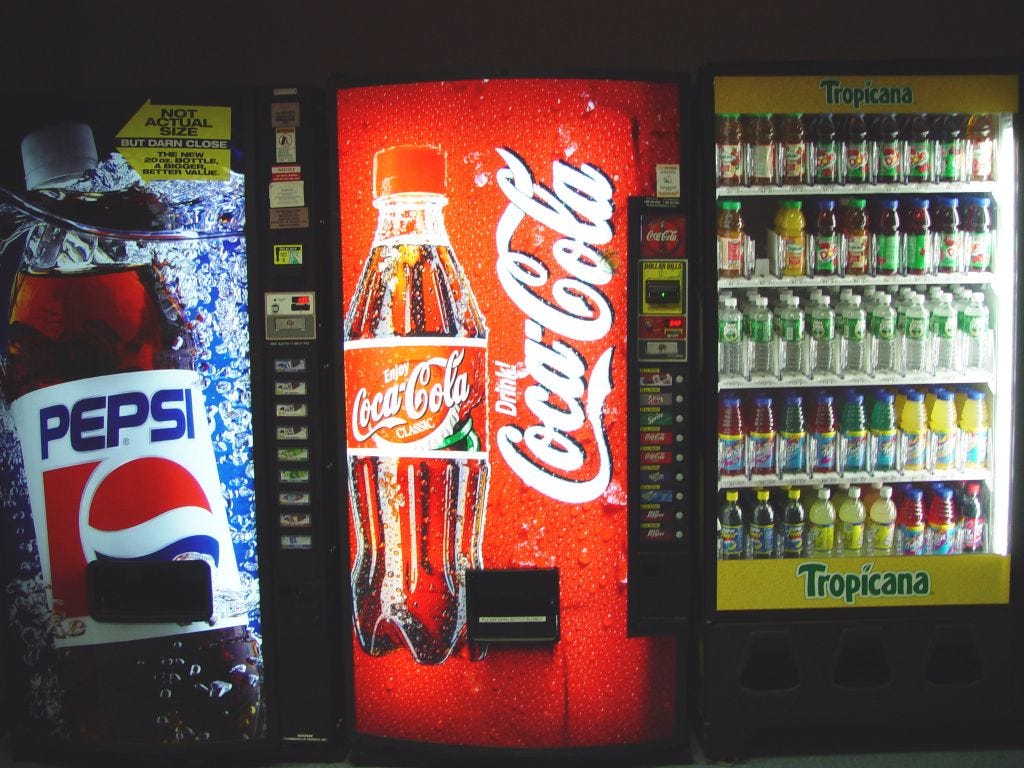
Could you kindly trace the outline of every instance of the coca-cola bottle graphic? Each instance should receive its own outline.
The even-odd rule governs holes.
[[[38,570],[45,589],[44,626],[20,628],[40,648],[25,648],[26,656],[53,658],[53,667],[28,672],[51,680],[39,701],[26,701],[30,728],[41,728],[79,742],[172,743],[251,739],[264,735],[261,642],[248,628],[246,613],[252,602],[234,550],[197,361],[199,350],[178,299],[169,289],[159,264],[178,258],[177,250],[213,252],[195,243],[229,233],[198,232],[188,213],[155,195],[119,157],[99,166],[92,131],[83,124],[60,124],[35,131],[21,142],[28,193],[0,190],[0,260],[18,260],[8,311],[7,336],[0,372],[3,413],[10,413],[20,450],[34,538],[27,551],[38,552]],[[107,623],[91,617],[86,585],[86,565],[95,560],[201,560],[209,565],[216,607],[209,623]],[[31,600],[32,582],[12,586]]]
[[[343,329],[347,411],[348,503],[354,545],[351,575],[356,633],[362,649],[378,656],[405,645],[418,662],[432,665],[443,661],[465,641],[465,569],[483,567],[482,549],[489,470],[487,455],[487,330],[470,285],[454,255],[445,226],[445,156],[440,149],[427,146],[399,146],[379,151],[374,158],[374,191],[378,222],[370,253],[352,294]]]

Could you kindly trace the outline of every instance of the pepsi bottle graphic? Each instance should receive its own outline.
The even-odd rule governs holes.
[[[20,445],[48,616],[38,642],[55,655],[55,678],[39,708],[50,711],[49,732],[80,742],[185,743],[259,738],[264,732],[261,648],[247,624],[243,581],[235,553],[197,365],[198,347],[180,305],[155,263],[176,234],[174,214],[139,183],[117,190],[90,191],[88,182],[98,165],[91,129],[82,124],[62,124],[31,133],[21,144],[29,193],[2,196],[5,236],[0,242],[0,258],[10,259],[15,248],[22,250],[10,297],[6,347],[0,382]],[[209,623],[107,623],[91,616],[85,579],[88,563],[103,560],[201,560],[209,566],[215,606]]]

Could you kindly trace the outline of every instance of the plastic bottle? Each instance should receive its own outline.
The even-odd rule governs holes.
[[[931,356],[935,373],[953,373],[959,365],[957,357],[957,334],[956,313],[952,304],[952,294],[943,292],[930,315],[930,332],[932,347]]]
[[[933,266],[934,239],[931,230],[931,221],[929,211],[929,200],[922,198],[910,198],[908,202],[910,209],[905,240],[906,254],[906,272],[910,275],[925,275],[931,273]]]
[[[808,352],[809,362],[808,369],[812,377],[834,375],[837,369],[836,363],[837,357],[836,340],[836,319],[835,314],[830,305],[830,297],[822,296],[820,300],[812,304],[809,310],[809,341]]]
[[[817,276],[834,276],[838,274],[839,248],[839,235],[837,231],[834,200],[820,200],[818,203],[813,250],[812,273]]]
[[[813,178],[814,184],[833,184],[839,182],[839,146],[836,139],[836,128],[831,114],[820,114],[814,122],[814,157]]]
[[[970,387],[966,393],[966,398],[961,409],[959,420],[961,448],[961,468],[966,469],[984,469],[988,463],[988,458],[990,431],[988,411],[984,392]]]
[[[878,201],[879,207],[879,215],[874,238],[875,262],[875,274],[889,276],[898,274],[900,262],[900,219],[898,211],[898,201],[894,199],[883,199]]]
[[[915,293],[906,312],[906,321],[901,340],[903,371],[904,375],[927,373],[931,371],[929,325],[930,318],[924,304],[925,297]]]
[[[960,221],[958,205],[958,199],[954,197],[939,197],[935,199],[934,214],[932,218],[932,227],[935,234],[937,252],[936,257],[936,272],[944,274],[950,274],[962,271],[963,235],[960,229]]]
[[[900,137],[899,125],[894,114],[884,114],[876,117],[872,125],[873,143],[873,175],[876,183],[896,183],[901,181],[903,177],[903,143]]]
[[[837,469],[837,463],[838,433],[832,395],[822,393],[815,398],[815,407],[809,429],[812,474],[822,474],[835,473]]]
[[[958,540],[956,524],[956,514],[953,497],[953,489],[943,485],[937,485],[932,487],[932,493],[928,509],[925,547],[926,553],[938,555],[956,554],[958,549]]]
[[[775,528],[775,514],[769,499],[770,495],[768,489],[759,489],[756,493],[757,500],[752,512],[748,538],[750,549],[750,554],[753,559],[769,559],[776,556]]]
[[[995,151],[992,120],[989,114],[972,114],[967,122],[966,133],[966,138],[969,149],[969,165],[968,180],[974,182],[991,181],[993,177],[993,167]]]
[[[750,430],[747,436],[748,468],[752,477],[775,475],[777,471],[776,457],[777,443],[777,434],[772,397],[766,395],[758,395],[754,399]]]
[[[898,369],[896,324],[897,320],[895,309],[891,306],[892,298],[889,294],[882,293],[878,295],[878,301],[872,309],[869,321],[869,328],[871,348],[871,371],[874,376],[886,375],[891,376],[896,374]]]
[[[894,397],[891,393],[883,390],[878,392],[872,408],[868,426],[869,430],[869,469],[872,473],[894,471],[897,467],[897,446],[899,441],[895,418]]]
[[[894,542],[895,525],[897,516],[896,507],[892,499],[893,489],[883,484],[879,490],[877,499],[871,504],[868,516],[866,535],[867,554],[888,555],[892,553]]]
[[[987,197],[968,197],[963,199],[964,214],[962,224],[963,229],[965,261],[969,272],[984,272],[992,270],[993,242],[991,227],[991,199]]]
[[[805,184],[807,179],[807,149],[803,116],[800,112],[791,114],[784,114],[779,117],[779,136],[782,166],[781,171],[781,182],[785,185],[794,185]]]
[[[867,316],[862,306],[861,295],[852,295],[846,303],[838,320],[840,332],[840,369],[843,376],[860,376],[869,374],[869,351],[867,339]]]
[[[817,492],[817,498],[812,504],[808,513],[809,527],[809,550],[812,555],[833,555],[835,547],[835,528],[836,514],[835,509],[830,499],[830,492],[828,488],[819,488]]]
[[[854,198],[847,201],[847,210],[843,220],[842,235],[842,250],[845,275],[858,276],[867,274],[868,270],[870,252],[869,248],[870,238],[868,230],[868,222],[866,210],[866,201],[862,198]]]
[[[923,493],[921,489],[908,486],[902,495],[897,514],[897,545],[898,553],[902,555],[920,555],[925,553],[925,514],[923,504]]]
[[[744,155],[744,147],[745,139],[742,121],[739,114],[719,114],[716,118],[716,134],[717,174],[718,185],[728,187],[739,186],[743,185]]]
[[[782,514],[782,539],[781,546],[783,558],[799,558],[804,556],[806,547],[806,512],[800,500],[801,493],[800,489],[790,487],[787,491],[787,501]]]
[[[900,415],[900,470],[915,472],[925,470],[927,466],[929,438],[924,394],[917,390],[910,390],[907,394]]]
[[[839,451],[838,460],[840,469],[843,474],[867,471],[868,444],[867,427],[862,394],[852,392],[847,395],[841,412],[839,428]]]
[[[942,118],[939,130],[939,139],[936,145],[936,166],[938,180],[944,182],[956,182],[963,179],[965,150],[962,138],[962,121],[960,116],[956,114],[949,114]]]
[[[958,316],[959,358],[966,370],[991,370],[991,335],[989,327],[989,311],[984,299],[984,294],[980,291],[971,293],[970,299],[964,308],[962,315]]]
[[[749,319],[749,365],[751,378],[762,376],[777,377],[775,361],[774,316],[768,305],[768,298],[764,296],[758,296],[754,300]]]
[[[984,508],[980,498],[980,484],[976,482],[968,482],[965,487],[964,493],[960,500],[959,513],[961,525],[962,552],[967,553],[980,553],[984,551],[985,520]]]
[[[743,317],[737,308],[737,299],[728,297],[719,308],[719,341],[718,348],[719,376],[746,377],[745,357],[742,330]]]
[[[959,428],[954,397],[952,391],[941,388],[936,391],[936,397],[929,414],[929,427],[930,437],[929,458],[930,468],[935,471],[950,471],[956,468],[959,449]]]
[[[720,402],[718,422],[718,443],[719,473],[720,477],[729,477],[746,476],[746,455],[745,434],[742,411],[739,397],[732,395],[723,395]]]
[[[719,511],[719,557],[724,560],[736,560],[744,558],[747,548],[745,530],[742,511],[738,502],[739,495],[737,491],[725,491],[725,502]]]
[[[806,224],[801,201],[787,200],[780,203],[774,221],[775,232],[780,238],[780,248],[781,274],[786,277],[797,277],[807,275],[807,253],[805,235]]]
[[[838,510],[838,516],[841,530],[840,535],[842,552],[848,556],[858,556],[863,553],[866,511],[860,497],[861,491],[856,485],[849,489],[847,498],[842,503]]]
[[[796,376],[805,374],[805,316],[799,308],[799,296],[788,296],[784,298],[782,306],[778,313],[780,329],[779,354],[779,364],[780,373],[783,378]]]
[[[776,155],[775,132],[771,113],[762,113],[751,115],[748,133],[749,138],[747,156],[747,162],[749,166],[748,176],[751,185],[767,185],[774,184],[776,179]]]
[[[908,149],[908,182],[925,183],[932,181],[932,143],[929,139],[931,132],[931,126],[928,116],[924,114],[914,115],[910,122],[910,139]]]
[[[802,395],[790,394],[785,397],[778,437],[777,458],[781,475],[807,475],[807,435],[804,417]]]
[[[863,114],[857,113],[848,116],[845,123],[844,161],[844,183],[851,184],[860,184],[868,181],[870,154],[867,138],[867,125]]]
[[[717,233],[717,255],[719,276],[725,278],[741,277],[744,273],[745,261],[745,244],[744,223],[741,211],[741,203],[737,200],[718,200],[716,227]]]

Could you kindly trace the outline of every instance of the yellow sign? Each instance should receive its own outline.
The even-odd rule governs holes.
[[[641,314],[654,315],[679,315],[684,313],[685,283],[685,261],[677,259],[675,260],[643,260],[640,265],[642,293],[641,302]],[[659,300],[651,302],[651,298]]]
[[[154,104],[148,100],[117,133],[117,149],[144,181],[163,180],[224,181],[230,178],[231,111],[229,107]]]
[[[893,606],[1007,604],[1009,600],[1010,557],[998,555],[756,560],[719,561],[717,565],[717,610],[758,610],[885,607]]]
[[[714,79],[715,113],[891,113],[1016,112],[1019,108],[1019,81],[1016,75],[911,76],[893,75],[823,75],[817,76],[723,76]]]
[[[301,265],[303,262],[303,244],[275,244],[273,247],[273,263],[278,266],[285,265]]]

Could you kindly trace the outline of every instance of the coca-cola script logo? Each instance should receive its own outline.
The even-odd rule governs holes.
[[[684,253],[685,218],[680,215],[667,216],[662,214],[644,216],[641,229],[642,235],[642,249],[645,257],[658,258],[682,258]]]
[[[529,486],[552,498],[578,504],[600,497],[611,479],[611,456],[603,419],[603,405],[611,390],[611,367],[614,345],[606,346],[592,365],[572,342],[598,342],[606,338],[613,325],[613,306],[600,288],[612,279],[612,267],[597,247],[610,243],[614,235],[612,224],[614,185],[600,169],[585,163],[577,167],[558,160],[552,164],[552,187],[537,183],[529,166],[509,148],[495,148],[507,165],[496,173],[497,184],[509,201],[496,227],[497,276],[505,292],[526,317],[524,324],[524,369],[535,382],[524,390],[524,402],[538,422],[526,426],[505,425],[496,434],[499,451],[511,469]],[[512,241],[518,227],[528,217],[559,236],[547,257],[513,249]],[[586,444],[594,445],[598,454],[598,463],[588,462]],[[552,273],[556,265],[566,274],[559,277]]]
[[[405,361],[383,370],[384,388],[371,394],[366,387],[360,388],[354,397],[351,414],[353,434],[360,443],[375,436],[378,443],[391,442],[390,438],[407,445],[425,449],[444,448],[443,441],[453,433],[466,403],[470,400],[471,390],[468,372],[460,368],[466,355],[466,349],[456,348],[446,357],[433,357],[420,361]]]

